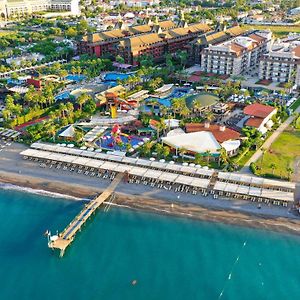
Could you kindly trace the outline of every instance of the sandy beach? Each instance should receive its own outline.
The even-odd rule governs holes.
[[[265,215],[257,213],[253,214],[226,209],[207,208],[192,203],[173,201],[172,202],[151,197],[136,195],[130,195],[118,192],[113,204],[128,209],[133,209],[173,216],[216,222],[220,222],[234,225],[252,227],[270,230],[286,232],[296,234],[300,234],[300,219]],[[95,195],[101,192],[102,188],[93,188],[79,184],[72,184],[55,181],[48,181],[43,179],[6,172],[0,172],[0,183],[9,184],[33,189],[37,191],[45,191],[57,194],[71,196],[79,200],[86,199],[90,199]]]

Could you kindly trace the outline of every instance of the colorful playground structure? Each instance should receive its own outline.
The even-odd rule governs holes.
[[[117,124],[114,124],[111,130],[107,130],[98,140],[96,143],[99,146],[104,149],[111,150],[118,150],[122,151],[127,150],[128,145],[129,145],[131,149],[137,147],[143,143],[143,138],[139,137],[135,135],[130,135],[122,132],[121,130],[121,126]]]

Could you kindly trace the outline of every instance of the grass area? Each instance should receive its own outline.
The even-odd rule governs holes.
[[[300,159],[300,130],[295,130],[291,128],[281,134],[276,141],[272,144],[270,148],[256,163],[257,167],[262,169],[257,171],[257,175],[272,177],[284,178],[287,179],[289,175],[287,168],[292,168],[295,173],[294,164],[295,160],[298,156]],[[274,165],[272,170],[272,164]]]
[[[8,35],[11,34],[15,33],[15,31],[4,30],[0,30],[0,37],[3,37]]]
[[[254,29],[263,30],[270,29],[273,33],[275,36],[280,37],[284,36],[290,33],[291,32],[300,33],[300,25],[288,26],[278,26],[272,25],[274,26],[264,25],[258,25],[246,24],[241,26],[246,29]]]
[[[298,98],[289,108],[293,110],[293,111],[297,109],[300,105],[300,98]]]
[[[249,150],[245,151],[242,155],[235,158],[232,160],[239,166],[237,167],[242,168],[245,164],[252,156],[256,151],[257,150]]]

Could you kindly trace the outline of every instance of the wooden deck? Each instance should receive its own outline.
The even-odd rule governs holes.
[[[77,232],[81,230],[82,227],[85,223],[97,209],[102,203],[111,197],[115,189],[122,179],[124,175],[123,173],[119,173],[114,179],[104,192],[88,203],[84,208],[61,233],[59,233],[57,240],[49,240],[48,246],[53,249],[60,249],[60,256],[63,256],[66,248],[71,244],[75,237]]]

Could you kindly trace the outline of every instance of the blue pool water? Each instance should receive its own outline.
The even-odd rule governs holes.
[[[87,77],[83,75],[68,75],[67,77],[66,75],[66,79],[72,81],[79,82],[85,79]]]
[[[147,102],[145,103],[150,102],[153,100],[157,101],[160,105],[167,107],[171,107],[172,103],[172,99],[176,98],[180,98],[186,96],[188,93],[190,89],[186,88],[176,88],[167,96],[161,99],[157,98],[150,97],[145,100]],[[142,107],[142,110],[146,112],[150,112],[152,106],[146,104],[146,105]]]
[[[70,92],[64,91],[66,92],[63,92],[55,96],[55,100],[64,100],[69,99],[70,95]]]
[[[110,131],[106,131],[103,136],[104,138],[101,137],[96,143],[99,146],[105,149],[112,150],[126,151],[126,144],[130,143],[132,147],[133,146],[138,145],[138,143],[142,141],[142,138],[132,135],[121,135],[119,136],[121,140],[124,145],[120,147],[120,146],[114,143],[114,139],[112,136]]]
[[[51,300],[55,299],[72,300],[95,299],[116,300],[261,300],[300,300],[299,282],[300,264],[300,237],[248,228],[171,217],[115,208],[105,211],[101,208],[77,237],[61,259],[47,247],[47,242],[43,234],[46,229],[62,230],[82,208],[84,204],[78,201],[70,201],[14,191],[0,190],[0,256],[1,300]],[[133,280],[138,280],[136,285],[131,284]]]
[[[123,80],[128,78],[131,74],[130,72],[130,74],[118,73],[109,73],[107,74],[106,74],[104,78],[105,80],[105,82],[114,82],[118,80]]]

